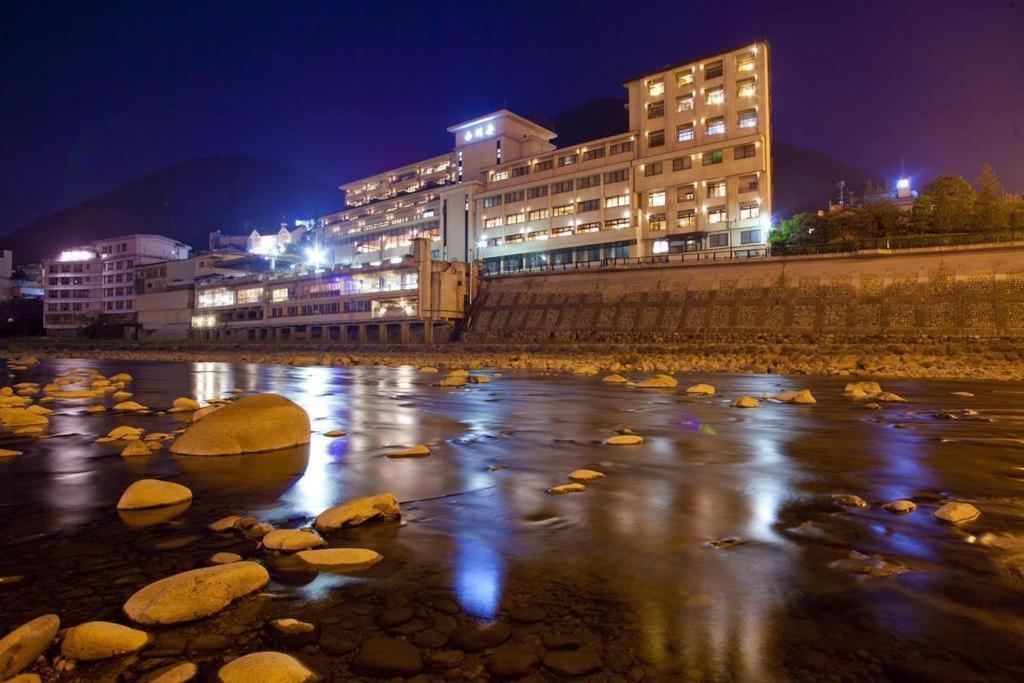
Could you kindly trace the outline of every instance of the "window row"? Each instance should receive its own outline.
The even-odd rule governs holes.
[[[549,239],[594,233],[604,231],[620,230],[631,226],[631,218],[623,217],[602,221],[595,221],[534,231],[514,233],[509,235],[495,237],[486,240],[486,247],[495,247],[532,241]]]
[[[512,191],[499,195],[490,196],[483,199],[483,205],[485,209],[529,199],[535,199],[547,196],[551,194],[558,194],[600,186],[602,182],[607,183],[624,182],[629,180],[629,169],[622,169],[615,171],[595,174],[574,179],[570,179],[546,185],[537,186],[520,190]]]
[[[704,119],[704,135],[709,136],[723,135],[727,132],[725,116],[717,116]],[[736,119],[737,130],[757,128],[757,109],[751,109],[738,112]],[[690,122],[676,126],[676,142],[689,142],[695,140],[695,122]],[[648,132],[647,136],[649,148],[664,146],[665,142],[665,129],[659,129]]]
[[[752,50],[736,56],[736,73],[742,73],[753,72],[756,68],[756,50]],[[724,61],[719,59],[700,66],[704,81],[708,81],[722,77],[724,73]],[[665,90],[665,77],[657,77],[646,80],[647,94],[651,97],[657,97],[663,95]],[[675,72],[674,77],[676,87],[681,88],[694,84],[694,71],[692,67]]]
[[[523,176],[534,173],[552,170],[556,162],[559,167],[573,166],[581,160],[584,162],[603,158],[607,155],[615,155],[633,151],[636,145],[633,140],[610,144],[607,148],[603,145],[576,152],[565,154],[533,163],[516,166],[511,168],[492,172],[491,181],[496,182]]]
[[[724,104],[726,97],[724,85],[705,89],[702,93],[705,106],[715,106]],[[751,98],[757,95],[756,78],[748,78],[737,82],[736,96],[740,98]],[[675,113],[681,113],[694,110],[695,93],[691,91],[675,97]],[[659,100],[646,104],[647,119],[656,119],[664,116],[666,109],[664,100]]]

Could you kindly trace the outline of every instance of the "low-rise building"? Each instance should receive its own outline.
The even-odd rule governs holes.
[[[297,340],[352,343],[428,343],[449,338],[465,315],[476,283],[471,269],[465,262],[448,262],[431,258],[429,239],[416,239],[411,254],[373,266],[352,266],[308,267],[228,279],[218,277],[196,282],[195,307],[192,323],[193,337],[205,340],[270,341]]]
[[[103,336],[133,335],[137,321],[135,273],[137,267],[158,262],[188,259],[190,247],[170,238],[156,235],[135,234],[95,241],[87,245],[65,250],[55,257],[43,261],[44,311],[44,326],[48,336],[77,336],[87,328]]]

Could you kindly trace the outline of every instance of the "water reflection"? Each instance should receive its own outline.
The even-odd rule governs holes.
[[[474,538],[463,536],[457,540],[455,571],[455,589],[460,604],[467,613],[478,618],[490,620],[496,617],[501,598],[504,563],[499,553],[486,543]]]

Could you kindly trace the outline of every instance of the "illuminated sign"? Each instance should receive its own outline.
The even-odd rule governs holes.
[[[58,260],[63,262],[68,261],[81,261],[90,260],[95,258],[95,253],[87,250],[68,250],[60,253]]]
[[[477,139],[493,136],[495,132],[495,127],[492,123],[488,123],[486,126],[482,125],[466,130],[463,137],[466,142],[470,142]]]

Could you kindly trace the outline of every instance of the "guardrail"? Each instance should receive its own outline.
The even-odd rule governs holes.
[[[792,246],[776,244],[754,248],[724,249],[709,251],[680,252],[640,257],[608,258],[557,264],[546,264],[504,268],[499,271],[484,271],[484,277],[498,277],[531,273],[598,270],[613,269],[617,267],[644,266],[675,263],[719,262],[793,256],[846,253],[874,250],[889,250],[1024,242],[1024,231],[1001,231],[996,232],[895,236],[825,244]]]

